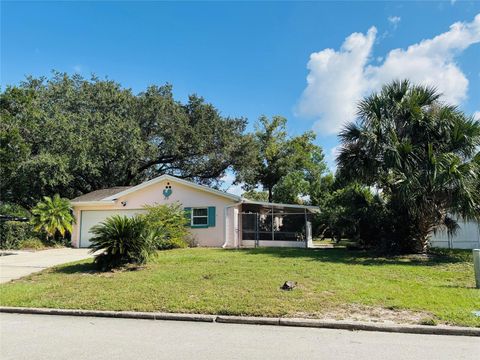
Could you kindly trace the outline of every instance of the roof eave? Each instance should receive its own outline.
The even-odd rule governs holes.
[[[118,193],[110,196],[101,200],[111,201],[116,200],[121,197],[155,184],[162,181],[166,180],[175,181],[190,187],[196,188],[203,191],[211,193],[215,195],[223,197],[228,198],[235,201],[240,201],[243,199],[239,196],[231,194],[218,190],[210,188],[206,186],[196,184],[192,182],[169,175],[162,175],[158,177],[145,182]]]
[[[278,203],[268,202],[256,201],[244,198],[242,198],[242,202],[245,203],[260,205],[269,206],[277,206],[290,207],[306,209],[312,211],[319,211],[319,207],[317,206],[302,205],[296,204],[292,204]]]
[[[115,203],[115,201],[111,200],[99,200],[97,201],[71,201],[71,203],[73,207],[78,206],[96,206],[107,205],[111,205]]]

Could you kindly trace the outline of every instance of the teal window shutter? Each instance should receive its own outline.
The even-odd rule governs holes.
[[[211,227],[215,227],[216,215],[216,208],[214,207],[208,207],[208,226]]]
[[[185,216],[188,221],[189,222],[185,225],[187,226],[191,226],[191,220],[192,212],[192,208],[190,207],[186,207],[184,208],[185,214]]]

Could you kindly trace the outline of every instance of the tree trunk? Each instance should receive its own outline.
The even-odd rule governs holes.
[[[268,202],[270,202],[271,203],[273,199],[272,189],[270,186],[268,189]]]
[[[429,239],[432,227],[431,224],[432,222],[427,219],[422,219],[424,220],[419,221],[417,226],[418,230],[417,235],[415,238],[415,245],[414,243],[415,248],[415,252],[425,254],[428,252]],[[427,215],[423,216],[426,217]]]

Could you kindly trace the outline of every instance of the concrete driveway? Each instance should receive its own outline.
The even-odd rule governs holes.
[[[65,263],[76,261],[92,257],[88,249],[59,248],[57,249],[53,249],[38,251],[18,251],[20,250],[4,251],[0,252],[0,283],[8,282],[42,270],[47,268]]]

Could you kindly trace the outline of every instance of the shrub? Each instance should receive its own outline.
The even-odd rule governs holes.
[[[355,243],[350,245],[349,248],[375,249],[381,252],[393,252],[397,238],[392,237],[393,229],[397,226],[401,226],[401,221],[397,224],[392,221],[392,216],[389,212],[384,200],[378,195],[373,194],[369,188],[355,183],[351,183],[333,192],[328,198],[323,205],[321,211],[316,217],[313,224],[321,231],[323,236],[327,235],[338,242],[342,239],[346,238]]]
[[[43,242],[38,238],[33,237],[25,240],[20,241],[19,246],[20,249],[29,249],[40,250],[45,248],[45,246]]]
[[[0,215],[5,215],[15,217],[26,218],[30,218],[30,214],[29,211],[20,205],[11,203],[1,203],[0,206]]]
[[[157,234],[155,244],[155,248],[160,250],[176,248],[183,248],[188,246],[190,242],[190,233],[187,227],[188,221],[185,216],[185,213],[180,204],[169,204],[167,205],[159,205],[145,206],[147,213],[139,216],[145,221],[148,230]]]
[[[1,222],[0,235],[0,249],[18,249],[21,241],[27,239],[31,237],[33,233],[33,228],[31,224],[27,222],[13,221],[7,221]]]
[[[138,217],[129,218],[125,216],[114,215],[98,225],[92,227],[91,231],[95,236],[90,239],[91,243],[90,247],[92,253],[102,251],[95,258],[95,264],[100,270],[104,271],[123,266],[127,264],[142,264],[146,262],[149,256],[154,250],[154,244],[158,235],[149,230],[144,220]]]

